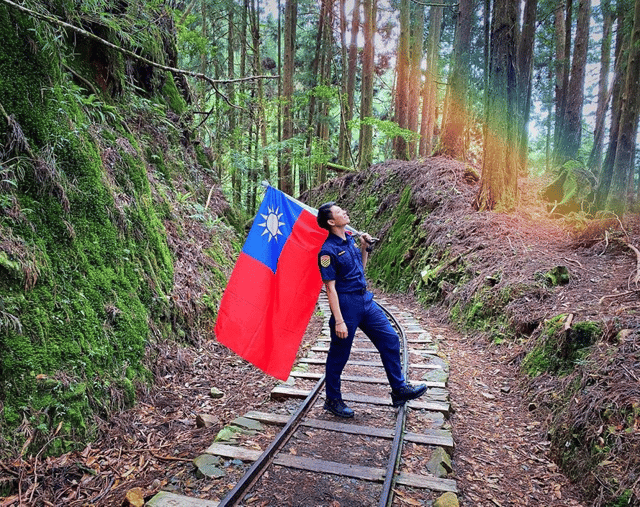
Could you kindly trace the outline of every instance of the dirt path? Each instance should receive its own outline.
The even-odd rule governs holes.
[[[502,347],[490,347],[471,338],[458,335],[444,327],[440,332],[448,337],[441,345],[450,362],[449,386],[454,414],[451,421],[456,448],[454,465],[463,504],[476,507],[493,506],[581,506],[577,492],[548,457],[549,444],[540,422],[532,418],[527,409],[526,402],[518,387],[515,368],[509,366],[509,349]]]

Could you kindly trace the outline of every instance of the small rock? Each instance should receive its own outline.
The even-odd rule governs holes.
[[[435,500],[433,507],[459,507],[459,502],[457,497],[455,493],[450,492],[446,492]]]
[[[238,417],[232,421],[232,424],[236,426],[250,430],[260,431],[263,429],[263,425],[258,421],[254,419],[243,417]]]
[[[437,447],[434,451],[431,458],[426,466],[427,470],[432,474],[437,477],[446,477],[448,473],[452,471],[452,466],[450,457],[445,450],[441,447]]]
[[[217,420],[214,416],[207,414],[198,414],[196,417],[196,426],[199,428],[208,428],[216,424]]]
[[[483,392],[482,391],[482,396],[486,399],[491,400],[495,399],[495,396],[489,393]]]
[[[436,382],[447,382],[448,378],[448,374],[444,371],[439,369],[435,369],[429,371],[422,376],[422,380]]]
[[[194,464],[197,468],[196,475],[199,478],[209,477],[212,478],[225,476],[227,473],[218,467],[221,461],[220,457],[207,454],[204,454],[194,459]]]
[[[210,390],[210,396],[215,399],[219,399],[223,397],[224,395],[224,393],[222,391],[215,387],[212,387]]]

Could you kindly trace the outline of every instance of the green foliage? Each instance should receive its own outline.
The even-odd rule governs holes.
[[[349,122],[349,127],[353,129],[359,129],[362,124],[372,126],[375,134],[379,134],[388,139],[393,139],[397,137],[403,137],[407,142],[418,141],[420,137],[419,134],[407,129],[400,128],[396,122],[369,117],[359,120],[361,119],[354,119]]]
[[[195,16],[191,16],[186,19],[186,24],[179,27],[178,36],[178,43],[182,55],[195,59],[204,55],[208,55],[209,51],[213,51],[215,54],[216,46],[212,46],[210,40],[203,36],[201,32],[187,28],[187,25],[195,19]]]

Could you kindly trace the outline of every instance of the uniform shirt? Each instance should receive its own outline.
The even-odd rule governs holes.
[[[338,293],[362,293],[366,288],[366,284],[363,267],[361,250],[357,247],[351,235],[347,234],[345,240],[334,234],[329,234],[318,255],[318,262],[322,279],[325,282],[335,280],[335,288]]]

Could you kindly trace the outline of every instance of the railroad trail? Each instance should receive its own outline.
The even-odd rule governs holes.
[[[450,408],[446,385],[448,366],[438,355],[438,342],[410,312],[377,298],[401,337],[406,378],[414,383],[423,382],[429,387],[426,395],[397,408],[392,406],[388,383],[377,351],[362,331],[356,333],[351,356],[342,376],[343,400],[356,411],[354,419],[342,420],[323,410],[324,396],[324,364],[330,341],[328,323],[330,312],[326,298],[322,293],[317,306],[324,316],[324,326],[318,340],[297,363],[287,382],[275,387],[271,393],[271,400],[261,411],[250,411],[222,430],[213,442],[196,461],[198,473],[211,477],[210,498],[215,491],[220,501],[204,500],[161,491],[145,505],[153,507],[224,507],[238,505],[248,506],[347,507],[429,505],[440,496],[457,492],[456,482],[446,477],[452,471],[450,457],[454,444],[447,420]]]

